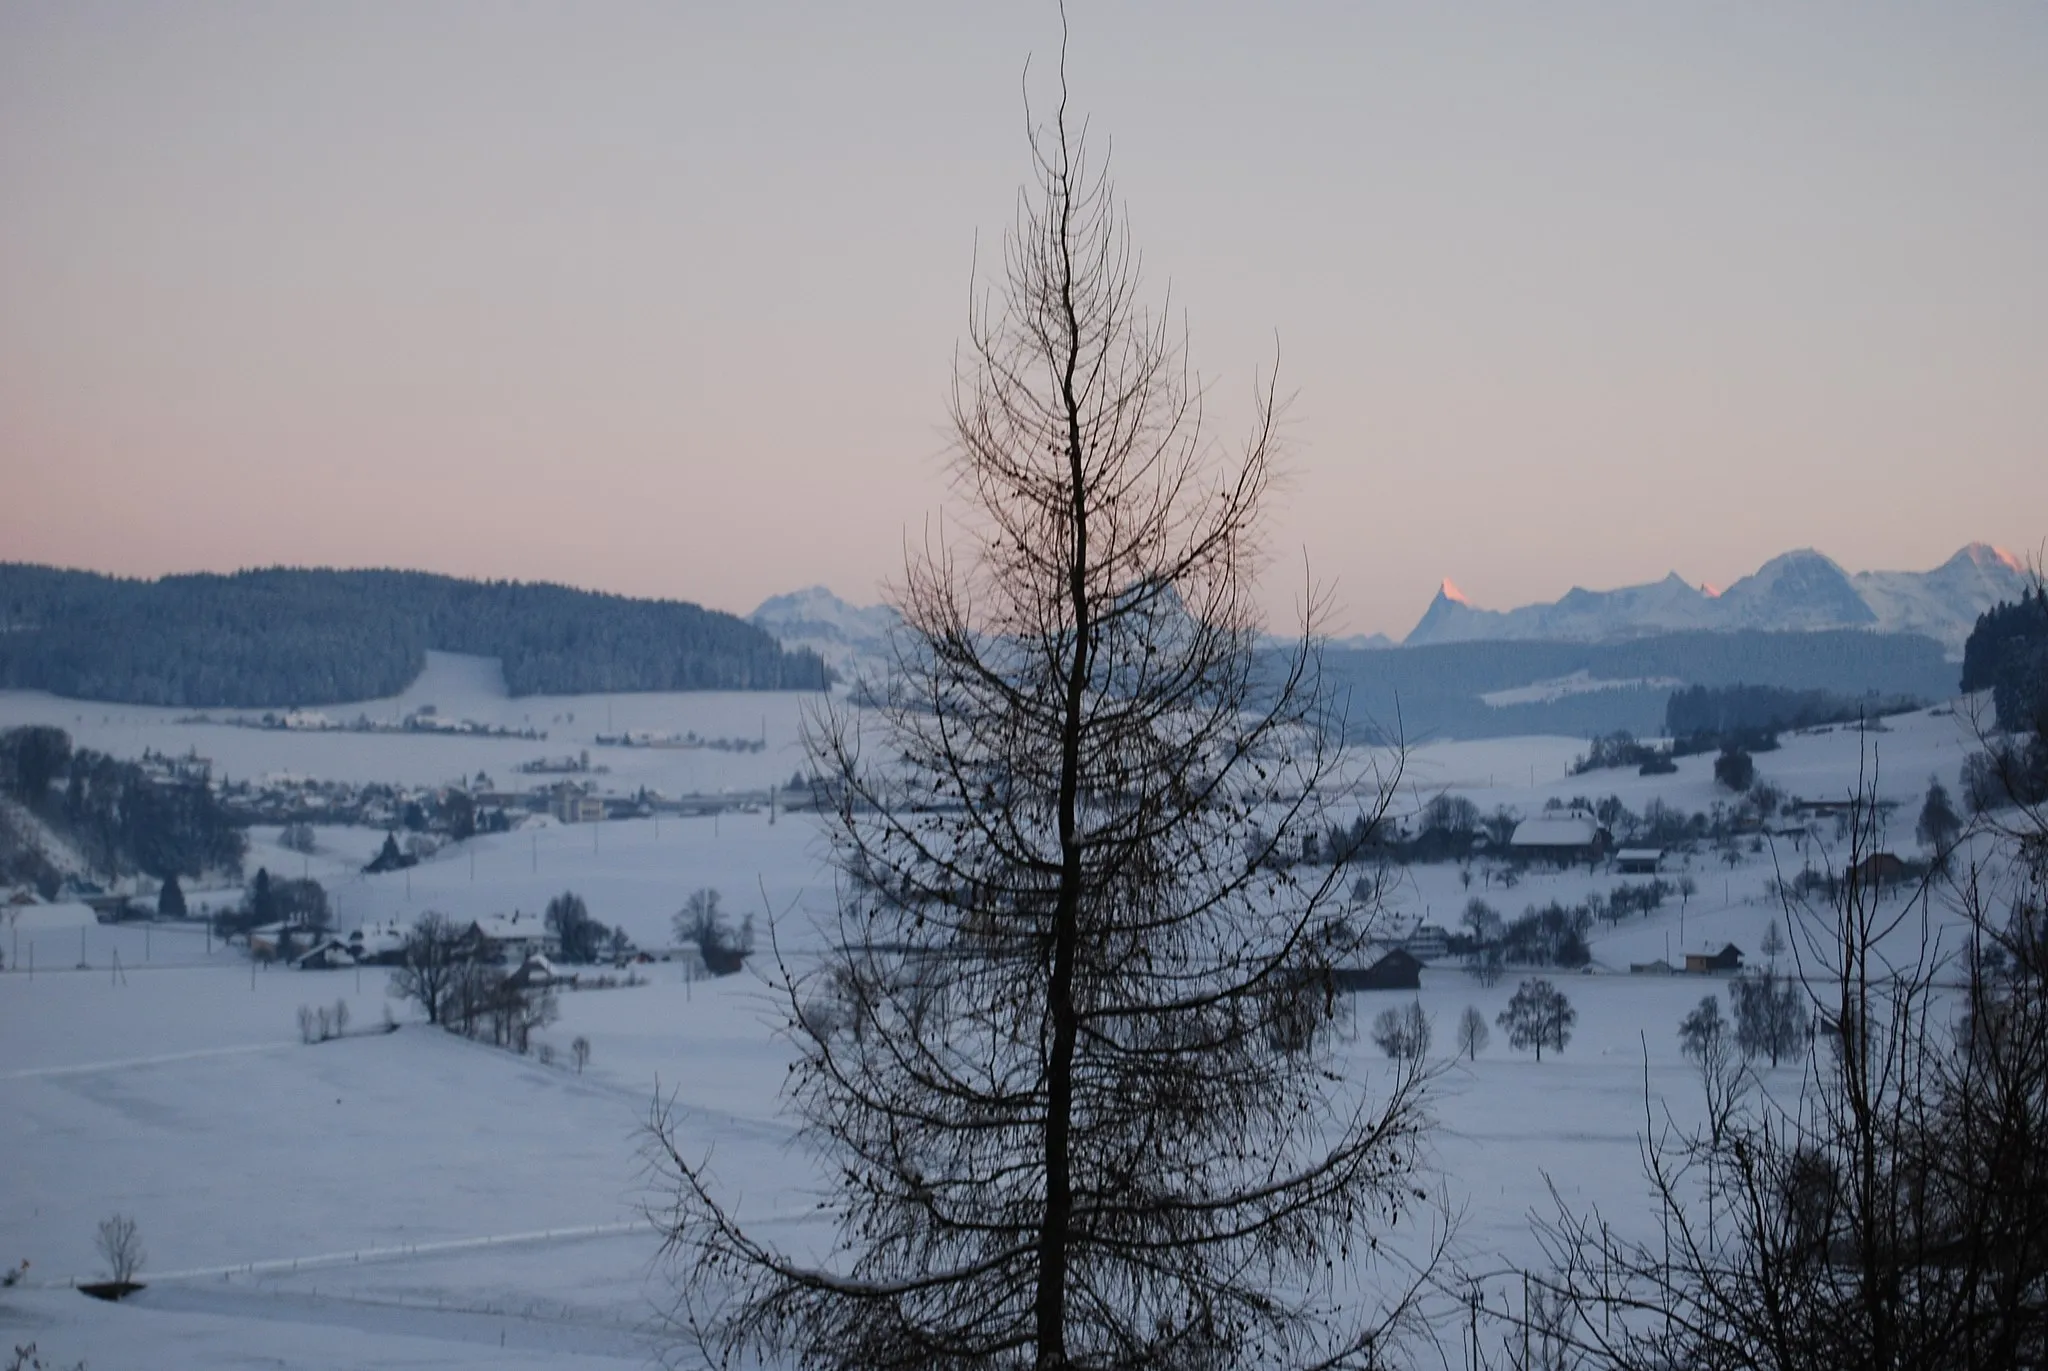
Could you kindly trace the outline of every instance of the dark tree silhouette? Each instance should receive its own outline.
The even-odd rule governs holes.
[[[423,1007],[431,1024],[441,1024],[459,973],[467,961],[461,954],[460,935],[455,925],[443,914],[431,911],[422,914],[409,932],[404,947],[402,963],[392,972],[391,993],[398,998],[412,1000]]]
[[[31,725],[10,729],[0,734],[0,783],[18,798],[30,803],[38,803],[45,797],[52,781],[64,771],[72,756],[71,738],[63,729],[45,725]]]
[[[603,924],[591,916],[584,900],[573,892],[566,891],[550,900],[545,909],[545,926],[555,934],[561,958],[568,963],[586,964],[600,960],[611,931]]]
[[[797,1061],[792,1096],[827,1167],[825,1209],[840,1235],[838,1265],[783,1254],[734,1222],[673,1118],[656,1109],[652,1146],[676,1187],[666,1224],[684,1295],[679,1313],[715,1358],[764,1354],[816,1368],[1378,1366],[1405,1300],[1382,1305],[1334,1286],[1331,1272],[1366,1262],[1381,1223],[1413,1205],[1427,1069],[1399,1062],[1377,1096],[1341,1074],[1330,1046],[1335,964],[1356,952],[1363,912],[1346,906],[1339,867],[1296,865],[1302,837],[1327,827],[1317,796],[1337,780],[1307,637],[1279,661],[1261,657],[1250,580],[1274,454],[1271,404],[1234,460],[1215,455],[1174,334],[1142,306],[1135,258],[1111,186],[1090,168],[1063,106],[1031,143],[1036,181],[1007,240],[999,293],[975,304],[955,389],[956,486],[971,503],[957,543],[931,546],[907,568],[896,679],[867,687],[874,711],[821,718],[808,738],[843,883],[836,938],[817,978],[787,985]]]
[[[187,913],[187,903],[177,876],[173,873],[165,878],[158,892],[157,911],[158,917],[164,919],[184,919]]]
[[[1556,1052],[1562,1052],[1569,1042],[1577,1014],[1566,997],[1544,978],[1524,980],[1518,987],[1507,1009],[1497,1017],[1496,1023],[1506,1031],[1510,1045],[1521,1050],[1533,1049],[1539,1063],[1546,1045]]]

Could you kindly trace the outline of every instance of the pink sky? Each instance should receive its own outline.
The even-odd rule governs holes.
[[[1003,230],[1025,165],[1018,81],[1027,53],[1043,78],[1058,37],[1054,6],[377,3],[338,5],[23,3],[0,6],[0,556],[138,574],[263,564],[397,565],[686,598],[744,613],[766,595],[818,581],[867,601],[944,497],[944,399],[975,248]],[[1293,476],[1273,509],[1269,605],[1285,617],[1306,565],[1334,590],[1341,630],[1406,632],[1446,574],[1480,604],[1504,606],[1664,575],[1725,584],[1781,550],[1813,544],[1851,568],[1927,568],[1972,539],[2032,552],[2048,533],[2048,12],[2038,7],[1186,5],[1075,2],[1075,95],[1115,143],[1115,166],[1154,285],[1171,283],[1225,438],[1277,342],[1292,409]]]

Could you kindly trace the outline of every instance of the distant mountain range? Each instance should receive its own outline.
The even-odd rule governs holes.
[[[1617,642],[1674,632],[1755,630],[1777,632],[1848,628],[1933,637],[1952,656],[1957,656],[1980,614],[2001,601],[2017,601],[2029,581],[2021,561],[2002,550],[1980,542],[1964,548],[1930,572],[1849,571],[1811,548],[1785,553],[1723,591],[1691,584],[1674,572],[1659,582],[1604,591],[1575,588],[1555,602],[1501,611],[1474,607],[1447,579],[1401,647],[1487,641]],[[887,606],[854,606],[821,585],[764,600],[749,619],[792,650],[809,649],[838,671],[881,661],[897,617]],[[1326,646],[1341,650],[1392,649],[1395,641],[1378,633],[1331,639]]]
[[[1812,548],[1785,553],[1721,592],[1689,583],[1675,573],[1658,582],[1606,591],[1572,590],[1555,602],[1499,611],[1475,607],[1447,580],[1402,645],[1411,647],[1473,641],[1528,640],[1598,643],[1671,632],[1702,630],[1804,631],[1845,628],[1929,636],[1957,655],[1980,614],[2002,600],[2017,600],[2028,583],[2023,565],[2008,553],[1985,544],[1970,544],[1931,572],[1850,572]]]

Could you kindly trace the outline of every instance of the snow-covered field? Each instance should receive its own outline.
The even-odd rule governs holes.
[[[652,965],[646,986],[563,994],[552,1066],[439,1033],[385,996],[386,972],[261,970],[187,928],[101,927],[53,912],[23,916],[0,988],[0,1265],[32,1262],[25,1285],[0,1292],[0,1346],[37,1342],[46,1359],[95,1367],[588,1367],[650,1364],[661,1352],[664,1294],[639,1143],[656,1090],[674,1099],[685,1143],[711,1151],[721,1183],[779,1243],[814,1243],[814,1174],[778,1104],[788,1050],[776,999],[753,977],[690,982],[680,962]],[[1639,1142],[1647,1105],[1686,1117],[1697,1092],[1674,1035],[1679,1018],[1720,979],[1555,975],[1579,1011],[1570,1049],[1539,1064],[1495,1038],[1479,1060],[1445,1068],[1431,1166],[1462,1259],[1479,1269],[1536,1258],[1528,1220],[1558,1194],[1619,1216],[1640,1205]],[[259,829],[248,863],[327,882],[343,928],[411,919],[429,907],[462,916],[532,911],[566,888],[644,945],[667,945],[669,917],[694,888],[718,887],[732,910],[772,918],[784,947],[800,958],[833,894],[815,821],[761,813],[547,828],[471,840],[406,873],[359,875],[381,833],[323,828],[312,856],[285,852]],[[280,771],[357,780],[442,780],[584,745],[591,733],[629,728],[757,736],[767,716],[768,752],[608,752],[644,770],[633,780],[675,792],[766,784],[793,771],[802,698],[746,695],[506,700],[487,674],[445,659],[414,694],[453,716],[549,729],[547,743],[403,736],[302,735],[175,723],[175,714],[0,694],[0,725],[49,721],[118,756],[196,747],[234,775]],[[1717,801],[1709,756],[1682,760],[1678,775],[1564,774],[1583,743],[1560,738],[1423,747],[1406,759],[1404,807],[1444,789],[1534,815],[1549,797],[1618,795],[1637,811],[1654,796],[1689,812]],[[1881,793],[1900,802],[1888,843],[1903,853],[1930,774],[1953,786],[1971,739],[1956,716],[1918,713],[1865,740],[1851,730],[1795,738],[1757,759],[1760,777],[1801,798],[1846,798],[1875,743]],[[1697,895],[1592,938],[1597,971],[1733,941],[1752,952],[1779,909],[1766,896],[1778,860],[1797,867],[1804,854],[1765,852],[1732,868],[1710,855],[1693,858]],[[1449,925],[1473,894],[1512,914],[1629,880],[1601,873],[1533,874],[1509,891],[1442,866],[1411,868],[1389,893],[1395,912]],[[86,1299],[67,1286],[94,1273],[93,1226],[115,1211],[135,1216],[148,1250],[147,1290],[117,1306]],[[1434,1016],[1440,1057],[1465,1006],[1498,1015],[1520,977],[1484,989],[1448,966],[1426,973],[1420,1002]],[[389,1007],[402,1027],[308,1046],[297,1039],[296,1008],[348,1001],[353,1030],[378,1030]],[[1360,1074],[1383,1069],[1362,1031],[1342,1048]],[[1406,996],[1357,996],[1358,1025]],[[593,1045],[583,1074],[567,1063],[575,1036]]]

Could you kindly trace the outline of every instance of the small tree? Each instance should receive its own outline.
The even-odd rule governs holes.
[[[1932,777],[1916,826],[1916,836],[1920,844],[1938,860],[1944,860],[1962,830],[1962,821],[1939,777]]]
[[[271,905],[273,918],[291,927],[318,935],[323,934],[331,927],[332,919],[331,905],[326,892],[318,881],[307,878],[290,878],[271,881]]]
[[[1714,777],[1717,782],[1731,791],[1738,793],[1746,792],[1755,781],[1755,767],[1753,758],[1747,750],[1733,744],[1726,744],[1722,749],[1714,764]]]
[[[1809,1034],[1810,1016],[1803,991],[1796,981],[1780,978],[1772,968],[1732,978],[1728,985],[1736,1028],[1736,1045],[1746,1061],[1767,1055],[1773,1068],[1778,1065],[1782,1056],[1795,1052]]]
[[[1773,920],[1768,926],[1759,948],[1766,958],[1769,969],[1775,971],[1778,959],[1787,951],[1787,945],[1778,921]]]
[[[279,832],[279,845],[287,850],[308,856],[316,850],[316,840],[313,828],[307,823],[300,821],[285,825]]]
[[[716,889],[704,888],[694,891],[672,921],[678,941],[694,944],[698,949],[707,969],[715,975],[730,975],[740,970],[746,957],[754,950],[751,918],[744,920],[736,934],[721,910],[721,895]]]
[[[1577,1014],[1566,997],[1546,979],[1534,978],[1522,982],[1504,1012],[1497,1017],[1496,1023],[1506,1031],[1511,1046],[1521,1050],[1533,1049],[1540,1063],[1545,1045],[1560,1053],[1568,1044]]]
[[[599,960],[611,932],[602,923],[592,918],[583,899],[574,893],[566,891],[548,901],[545,912],[545,925],[556,936],[561,958],[569,963],[586,964]]]
[[[1679,1031],[1683,1054],[1693,1062],[1703,1064],[1723,1049],[1726,1039],[1727,1021],[1723,1017],[1717,996],[1707,995],[1700,1000],[1698,1006],[1682,1019]]]
[[[458,967],[465,961],[459,955],[459,935],[455,926],[445,915],[429,910],[416,921],[406,940],[401,965],[392,973],[390,993],[398,998],[411,1000],[421,1005],[430,1023],[441,1024]]]
[[[1483,986],[1490,987],[1498,982],[1503,974],[1504,956],[1500,941],[1505,931],[1505,922],[1497,910],[1481,898],[1475,897],[1468,901],[1460,920],[1471,941],[1471,949],[1466,955],[1467,972]]]
[[[167,874],[159,890],[157,901],[157,916],[161,919],[185,919],[188,911],[187,903],[176,873]]]
[[[345,999],[337,999],[331,1012],[331,1020],[334,1036],[340,1037],[345,1035],[350,1019],[350,1009]]]
[[[579,1035],[572,1040],[571,1051],[577,1073],[581,1075],[589,1060],[591,1053],[591,1045],[587,1037]]]
[[[116,1214],[99,1223],[95,1240],[95,1247],[104,1265],[108,1280],[115,1284],[129,1284],[140,1270],[146,1258],[136,1222],[131,1217]]]
[[[1399,1061],[1417,1061],[1426,1056],[1432,1037],[1432,1023],[1419,1001],[1415,1001],[1405,1008],[1388,1007],[1375,1017],[1371,1038],[1387,1057]]]
[[[1459,1022],[1457,1034],[1458,1051],[1467,1056],[1468,1061],[1476,1061],[1477,1053],[1484,1049],[1489,1041],[1490,1034],[1485,1017],[1476,1006],[1467,1006]]]

